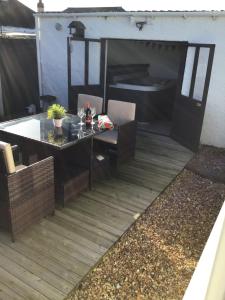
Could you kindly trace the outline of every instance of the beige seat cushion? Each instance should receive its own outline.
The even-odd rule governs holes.
[[[95,136],[94,139],[108,143],[113,144],[117,144],[118,140],[118,131],[114,129],[115,130],[112,130],[106,131],[100,134]]]
[[[6,169],[8,174],[11,174],[16,172],[15,162],[14,161],[12,149],[10,144],[0,141],[0,148],[3,152],[4,159],[5,161]]]
[[[84,106],[88,101],[90,104],[90,105],[95,107],[96,109],[96,114],[102,114],[103,104],[103,98],[96,96],[85,94],[79,94],[78,97],[78,108]]]
[[[16,172],[24,169],[28,167],[24,165],[19,165],[17,166],[16,167]]]
[[[120,101],[114,100],[109,100],[108,103],[108,114],[109,118],[113,121],[114,124],[120,125],[125,123],[131,121],[135,120],[136,106],[136,104],[134,103]]]

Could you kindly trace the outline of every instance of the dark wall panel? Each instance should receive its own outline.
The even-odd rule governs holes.
[[[39,101],[38,86],[37,55],[36,57],[36,41],[33,39],[0,39],[0,69],[2,81],[3,102],[6,116],[11,116],[23,114],[25,110],[25,107],[31,104],[34,104],[38,106]]]
[[[0,0],[0,26],[7,26],[20,27],[31,28],[35,28],[35,20],[33,15],[34,13],[35,12],[20,2],[16,0],[10,0],[4,1]]]

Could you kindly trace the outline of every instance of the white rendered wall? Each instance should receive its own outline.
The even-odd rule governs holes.
[[[1,73],[0,76],[0,116],[4,116],[4,108],[3,101],[2,88]]]
[[[225,42],[223,38],[225,25],[225,17],[219,17],[215,19],[208,17],[190,17],[186,18],[180,17],[155,17],[140,31],[136,28],[135,24],[131,22],[129,17],[126,16],[122,17],[79,17],[78,20],[82,21],[86,27],[86,37],[97,38],[113,38],[159,40],[164,40],[185,41],[199,43],[212,43],[216,44],[214,60],[208,97],[201,138],[201,143],[208,144],[220,147],[225,147],[225,61],[224,57],[225,49]],[[50,93],[57,96],[60,103],[67,106],[68,100],[67,71],[67,44],[66,39],[68,35],[68,24],[75,19],[71,16],[66,18],[59,15],[55,17],[40,16],[39,28],[36,29],[40,34],[39,57],[41,85],[43,93]],[[55,28],[56,23],[62,24],[62,30],[58,32]]]
[[[225,246],[225,203],[224,203],[217,218],[203,251],[199,261],[183,298],[183,300],[225,300],[225,287],[224,283],[225,273],[225,262],[224,258]]]

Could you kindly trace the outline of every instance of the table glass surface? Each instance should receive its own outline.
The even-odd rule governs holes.
[[[8,133],[47,144],[59,148],[65,148],[77,143],[84,139],[89,138],[101,132],[97,125],[98,124],[87,126],[85,125],[81,126],[79,125],[80,119],[78,116],[70,114],[66,114],[61,128],[56,128],[53,123],[53,120],[47,118],[47,113],[42,113],[40,114],[34,115],[1,123],[0,124],[0,130]]]

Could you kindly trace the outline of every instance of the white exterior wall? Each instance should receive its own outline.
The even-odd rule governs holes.
[[[225,202],[220,211],[203,251],[196,268],[194,272],[184,295],[183,300],[225,300],[225,287],[224,283],[225,273],[225,262],[224,258],[225,248]]]
[[[2,87],[1,72],[0,74],[0,117],[4,116],[4,111],[3,98],[2,91]]]
[[[225,16],[213,18],[209,16],[196,16],[184,18],[181,16],[162,16],[151,18],[140,32],[128,16],[114,17],[99,17],[89,16],[76,18],[72,15],[67,17],[59,14],[56,16],[48,16],[47,14],[42,16],[37,16],[37,34],[39,54],[39,77],[41,80],[40,85],[41,93],[49,93],[57,96],[59,102],[66,106],[68,102],[67,69],[67,43],[66,39],[69,33],[68,26],[71,21],[77,19],[84,23],[86,27],[86,37],[95,38],[113,38],[136,39],[185,41],[199,43],[212,43],[216,45],[210,85],[201,138],[201,143],[212,145],[219,147],[225,147],[225,45],[224,35],[225,21]],[[60,23],[63,27],[60,32],[55,29],[55,23]]]

